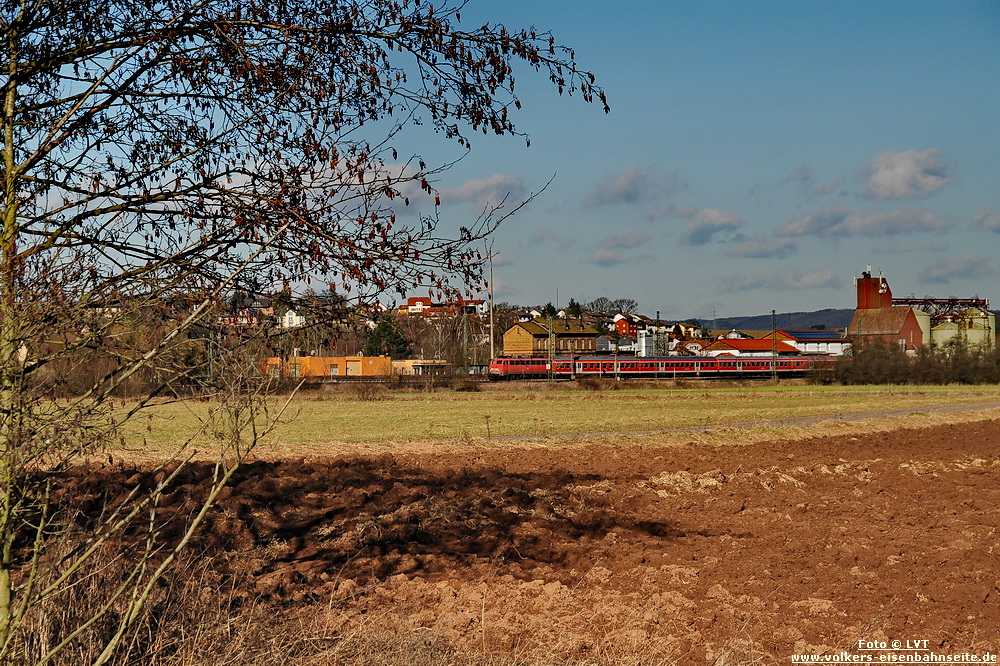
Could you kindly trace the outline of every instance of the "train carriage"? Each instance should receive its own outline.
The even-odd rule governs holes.
[[[490,380],[517,379],[572,379],[588,377],[627,379],[634,378],[661,378],[668,379],[691,378],[761,378],[776,375],[780,377],[803,376],[817,367],[833,364],[831,358],[791,357],[748,357],[744,358],[696,356],[688,357],[653,357],[615,358],[592,356],[558,357],[551,360],[546,357],[500,357],[492,359],[489,370]]]

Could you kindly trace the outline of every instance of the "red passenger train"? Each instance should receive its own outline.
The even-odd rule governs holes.
[[[833,359],[829,357],[818,358],[802,357],[721,357],[691,356],[610,358],[606,356],[578,356],[574,357],[555,357],[550,365],[548,357],[500,357],[490,360],[489,380],[522,379],[545,379],[551,376],[558,379],[575,379],[580,377],[677,379],[682,378],[766,378],[775,375],[782,377],[804,376],[815,369],[832,367]]]

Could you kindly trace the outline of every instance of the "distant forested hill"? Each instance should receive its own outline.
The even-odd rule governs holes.
[[[777,313],[776,318],[778,329],[802,330],[808,330],[814,327],[822,327],[828,330],[842,331],[848,326],[854,313],[854,309],[826,309],[812,312]],[[702,324],[704,328],[727,329],[768,330],[772,327],[772,317],[770,313],[761,315],[738,317],[718,318],[713,322],[709,320],[703,320]]]

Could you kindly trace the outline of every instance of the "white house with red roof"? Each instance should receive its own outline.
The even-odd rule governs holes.
[[[827,330],[779,330],[772,334],[770,333],[762,338],[770,341],[772,335],[779,341],[784,342],[794,347],[802,354],[832,356],[842,356],[851,345],[839,332]]]
[[[799,351],[793,346],[783,341],[773,341],[769,339],[724,339],[717,340],[703,348],[702,354],[710,356],[719,356],[724,355],[746,357],[770,357],[776,351],[778,356],[791,356],[798,355]]]

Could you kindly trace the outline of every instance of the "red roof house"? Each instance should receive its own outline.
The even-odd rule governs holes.
[[[785,342],[756,339],[722,339],[714,342],[703,349],[702,353],[712,356],[724,355],[739,356],[770,357],[775,350],[779,356],[797,355],[799,350]]]

